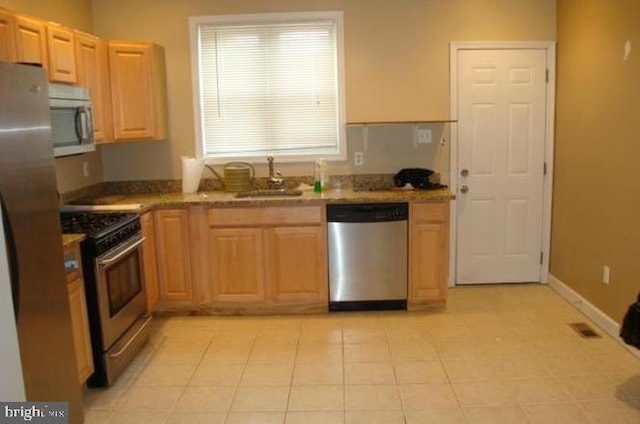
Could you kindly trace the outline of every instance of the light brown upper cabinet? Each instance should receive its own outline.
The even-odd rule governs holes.
[[[91,34],[75,31],[75,54],[77,69],[77,85],[89,88],[93,109],[93,115],[94,137],[97,143],[112,141],[113,137],[110,88],[106,44],[103,40]]]
[[[76,83],[77,79],[74,38],[73,30],[50,22],[47,25],[48,70],[49,78],[51,82],[69,83],[71,84]]]
[[[15,29],[15,21],[14,14],[6,10],[0,9],[0,61],[12,62],[16,62],[16,52]]]
[[[15,21],[16,29],[15,33],[16,45],[16,61],[19,62],[40,64],[47,69],[48,65],[46,30],[46,23],[37,19],[21,15],[15,15]]]
[[[113,117],[114,140],[125,140],[166,139],[167,133],[166,106],[166,91],[164,55],[164,49],[160,46],[150,43],[141,42],[109,41],[108,45]]]

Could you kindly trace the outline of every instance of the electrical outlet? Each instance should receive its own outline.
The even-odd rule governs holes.
[[[609,284],[610,280],[610,267],[605,265],[603,268],[603,271],[602,280],[604,284]]]
[[[417,132],[417,143],[420,144],[428,144],[432,143],[432,133],[431,129],[419,129]]]
[[[354,155],[354,165],[357,166],[363,166],[364,162],[364,157],[363,152],[355,152]]]
[[[83,175],[85,177],[89,177],[90,173],[90,167],[89,163],[85,161],[82,165]]]

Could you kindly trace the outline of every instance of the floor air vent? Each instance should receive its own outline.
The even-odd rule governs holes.
[[[601,336],[595,331],[586,323],[570,323],[569,326],[575,331],[583,338],[601,338]]]

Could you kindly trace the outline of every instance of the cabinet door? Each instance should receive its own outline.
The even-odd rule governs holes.
[[[209,234],[210,274],[212,289],[212,297],[214,301],[242,302],[247,301],[265,301],[264,251],[263,230],[259,228],[211,228]]]
[[[135,43],[109,42],[109,63],[111,82],[114,136],[115,140],[156,139],[166,138],[166,106],[164,90],[164,62],[162,48],[148,43]]]
[[[15,62],[16,58],[15,21],[14,14],[8,11],[0,9],[0,61]]]
[[[94,367],[91,344],[85,295],[83,283],[82,279],[79,278],[67,284],[71,316],[71,321],[75,351],[78,369],[79,381],[82,385],[94,371]]]
[[[113,137],[111,111],[111,106],[107,54],[104,41],[93,35],[75,31],[75,49],[77,72],[77,85],[89,88],[93,109],[93,115],[94,137],[97,143],[111,141]]]
[[[272,299],[277,302],[303,300],[308,300],[321,302],[326,301],[328,288],[325,232],[321,226],[302,226],[300,227],[276,227],[266,230],[268,234],[268,242],[267,246],[268,258],[266,263]]]
[[[446,299],[448,267],[448,231],[447,224],[441,223],[414,223],[411,228],[410,259],[410,270],[409,301],[437,301]]]
[[[53,82],[71,83],[75,83],[77,79],[75,56],[74,35],[72,30],[55,24],[49,23],[47,27],[48,68],[49,80]]]
[[[190,254],[188,215],[188,210],[184,209],[174,210],[156,210],[154,217],[156,243],[157,265],[159,289],[159,296],[161,300],[176,301],[191,301],[193,297],[190,264]]]
[[[46,69],[48,65],[47,54],[47,48],[45,24],[41,21],[26,16],[16,15],[16,57],[18,62],[41,64]]]
[[[156,255],[156,240],[153,219],[153,215],[150,211],[140,216],[141,230],[142,234],[145,239],[143,246],[143,263],[146,293],[147,297],[147,313],[152,314],[159,299],[158,277]]]

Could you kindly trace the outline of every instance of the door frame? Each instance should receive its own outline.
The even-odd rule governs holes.
[[[549,265],[551,230],[551,222],[553,183],[554,134],[556,67],[556,43],[552,41],[537,41],[489,42],[450,42],[450,115],[452,122],[450,133],[450,168],[449,185],[451,190],[457,197],[458,189],[458,129],[457,125],[458,115],[458,52],[462,50],[495,50],[506,49],[513,50],[517,49],[526,50],[544,50],[546,55],[548,74],[548,81],[546,87],[546,108],[545,153],[546,173],[543,184],[542,261],[540,268],[540,282],[546,285],[549,273]],[[452,200],[450,210],[450,246],[449,277],[448,286],[453,287],[457,282],[457,200]]]

